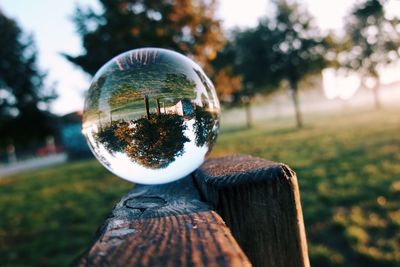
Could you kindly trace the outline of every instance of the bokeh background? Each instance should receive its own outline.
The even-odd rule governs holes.
[[[54,1],[2,0],[0,4],[0,266],[67,266],[90,245],[94,233],[114,205],[133,185],[114,176],[94,160],[81,134],[81,122],[84,94],[94,73],[106,62],[117,54],[138,47],[161,47],[176,50],[194,59],[203,67],[216,86],[223,108],[220,136],[211,156],[245,153],[289,164],[298,174],[312,266],[400,266],[400,44],[400,0],[339,0],[335,1],[299,0],[254,0],[240,1],[218,0],[100,0]]]

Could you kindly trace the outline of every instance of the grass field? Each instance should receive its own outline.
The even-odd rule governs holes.
[[[333,114],[306,115],[306,128],[299,130],[294,129],[292,119],[261,121],[252,129],[245,129],[238,125],[224,126],[212,156],[236,153],[244,153],[286,163],[294,169],[298,174],[312,266],[356,266],[400,266],[400,109],[387,109],[383,111],[354,110]],[[95,161],[83,161],[0,179],[0,266],[66,266],[89,245],[95,231],[117,200],[131,188],[130,184],[114,177]]]

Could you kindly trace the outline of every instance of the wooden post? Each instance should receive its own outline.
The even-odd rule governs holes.
[[[148,97],[146,94],[144,97],[144,101],[146,114],[146,118],[149,119],[150,119],[149,103]]]
[[[117,204],[110,216],[98,231],[95,241],[85,254],[75,262],[75,266],[205,266],[252,266],[240,248],[219,215],[210,209],[209,205],[200,200],[199,191],[194,187],[192,177],[188,177],[170,184],[151,186],[137,186]]]
[[[309,262],[304,224],[296,175],[286,165],[248,156],[232,156],[207,161],[194,175],[197,184],[205,200],[213,206],[231,230],[233,235],[254,266],[283,267],[306,267],[310,266]]]
[[[191,176],[169,184],[149,186],[137,186],[117,204],[110,216],[99,230],[95,241],[85,254],[74,263],[78,266],[239,266],[297,267],[310,267],[306,239],[296,175],[286,165],[248,156],[232,156],[209,160]]]

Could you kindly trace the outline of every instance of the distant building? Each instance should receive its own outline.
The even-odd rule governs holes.
[[[170,114],[176,114],[182,116],[190,116],[194,114],[194,110],[193,105],[190,100],[184,99],[179,101],[174,105],[169,107],[161,108],[161,113]]]
[[[74,112],[65,115],[60,118],[61,125],[60,128],[60,135],[61,141],[65,151],[70,158],[74,158],[90,156],[91,154],[90,150],[82,133],[82,112]]]

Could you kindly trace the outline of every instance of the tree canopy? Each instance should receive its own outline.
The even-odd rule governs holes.
[[[293,1],[281,0],[272,1],[276,9],[273,14],[262,19],[255,28],[234,31],[230,41],[222,52],[218,54],[215,64],[219,70],[225,70],[236,78],[236,85],[240,77],[243,88],[232,93],[251,97],[257,94],[269,94],[278,88],[282,81],[286,81],[292,94],[296,110],[297,125],[301,127],[302,123],[297,94],[299,82],[308,76],[320,72],[326,64],[324,55],[327,45],[312,17],[304,7]],[[229,69],[229,61],[233,62],[233,69]]]
[[[109,153],[113,154],[117,152],[123,152],[133,161],[145,167],[153,169],[165,168],[171,163],[175,161],[176,157],[181,156],[184,152],[184,147],[185,143],[190,141],[185,135],[185,131],[187,127],[182,116],[174,114],[162,114],[156,115],[152,114],[149,118],[140,118],[132,122],[133,126],[131,127],[128,122],[120,121],[114,121],[102,128],[99,133],[95,135],[95,140],[103,145],[107,149]]]
[[[92,75],[108,60],[125,51],[141,47],[155,47],[168,48],[185,54],[192,57],[207,69],[209,67],[208,62],[215,57],[217,51],[223,43],[223,36],[219,21],[215,17],[216,0],[163,0],[159,1],[149,0],[99,0],[103,11],[97,12],[90,8],[77,8],[74,19],[78,31],[82,38],[82,43],[85,50],[84,54],[76,56],[66,55],[69,60],[79,66],[85,71]]]
[[[357,71],[362,77],[364,81],[368,78],[375,79],[375,85],[373,89],[375,96],[375,102],[377,109],[381,106],[378,98],[379,78],[379,68],[394,62],[399,58],[400,51],[398,50],[400,46],[400,22],[399,18],[389,18],[386,13],[384,5],[387,1],[377,0],[364,0],[361,5],[355,5],[346,19],[347,23],[346,28],[346,38],[344,41],[346,49],[340,54],[338,59],[342,66]]]
[[[7,17],[0,11],[0,102],[0,148],[11,143],[22,146],[43,139],[48,135],[54,132],[54,127],[53,118],[48,109],[48,105],[55,97],[54,91],[45,88],[43,81],[46,75],[38,69],[36,59],[37,53],[32,36],[23,33],[20,28],[14,20]]]

